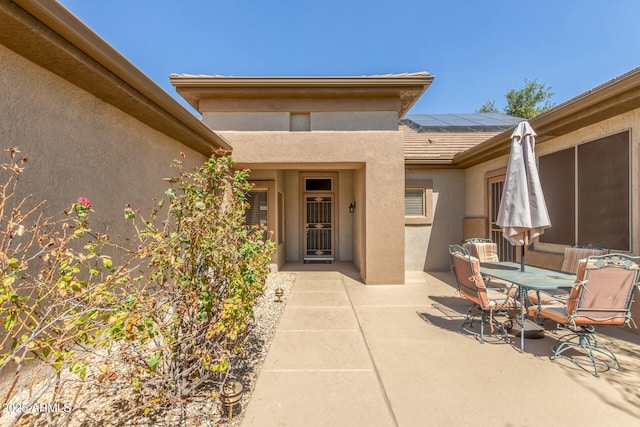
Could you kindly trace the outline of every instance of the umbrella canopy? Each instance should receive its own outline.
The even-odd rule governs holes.
[[[516,127],[511,137],[512,141],[510,154],[501,201],[498,213],[496,224],[502,228],[504,237],[513,244],[520,246],[529,245],[533,239],[544,233],[544,229],[551,226],[535,159],[535,132],[527,121],[522,121]]]

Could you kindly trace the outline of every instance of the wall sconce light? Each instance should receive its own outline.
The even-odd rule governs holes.
[[[356,201],[352,202],[351,203],[349,206],[349,213],[353,214],[355,211],[356,206],[355,202]]]

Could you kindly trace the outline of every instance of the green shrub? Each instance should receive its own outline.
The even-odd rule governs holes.
[[[0,373],[10,366],[19,366],[29,358],[38,358],[59,370],[64,368],[84,378],[89,364],[100,374],[95,376],[98,381],[110,380],[127,381],[148,404],[147,411],[173,404],[203,391],[221,389],[231,358],[243,352],[243,343],[249,332],[255,304],[268,275],[273,243],[263,240],[264,230],[246,225],[247,192],[250,188],[247,171],[233,171],[231,158],[225,155],[214,156],[194,172],[185,172],[180,161],[174,162],[179,174],[170,180],[171,187],[148,219],[130,207],[125,210],[125,217],[131,220],[137,235],[138,250],[132,253],[113,244],[108,236],[93,232],[89,227],[88,218],[92,208],[89,200],[82,198],[72,205],[63,218],[55,220],[44,216],[42,203],[27,210],[25,201],[13,202],[17,174],[21,172],[21,160],[15,161],[17,150],[11,149],[11,163],[1,165],[8,174],[0,199],[0,228],[4,234],[0,243],[0,327],[3,331]],[[116,251],[115,262],[104,253]]]
[[[180,161],[174,163],[180,174],[169,181],[174,185],[166,192],[167,198],[159,203],[158,209],[149,220],[140,219],[138,214],[130,209],[125,212],[126,217],[132,219],[141,238],[141,257],[147,259],[149,272],[139,293],[131,293],[117,320],[113,321],[108,333],[112,337],[140,344],[126,356],[138,365],[132,375],[135,386],[155,396],[159,404],[166,398],[181,398],[194,395],[204,384],[220,386],[232,356],[242,351],[242,343],[248,333],[254,306],[268,275],[273,247],[272,242],[263,240],[263,230],[245,225],[245,210],[247,206],[247,192],[251,187],[247,180],[248,171],[233,171],[231,157],[213,156],[195,172],[184,172]],[[159,218],[166,205],[166,217]]]

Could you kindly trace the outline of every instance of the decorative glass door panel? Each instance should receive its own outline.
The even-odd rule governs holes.
[[[305,246],[304,261],[314,260],[329,261],[334,261],[334,253],[333,246],[334,242],[333,209],[333,196],[329,195],[307,195],[305,198]]]

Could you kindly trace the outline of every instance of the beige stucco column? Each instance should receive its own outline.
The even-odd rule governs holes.
[[[365,204],[364,221],[365,225],[364,234],[364,250],[366,267],[361,273],[366,284],[391,284],[404,283],[404,164],[402,153],[394,153],[393,149],[398,147],[402,150],[401,140],[390,144],[385,144],[384,149],[380,149],[381,156],[372,155],[368,160],[365,166],[365,180],[364,184]]]

